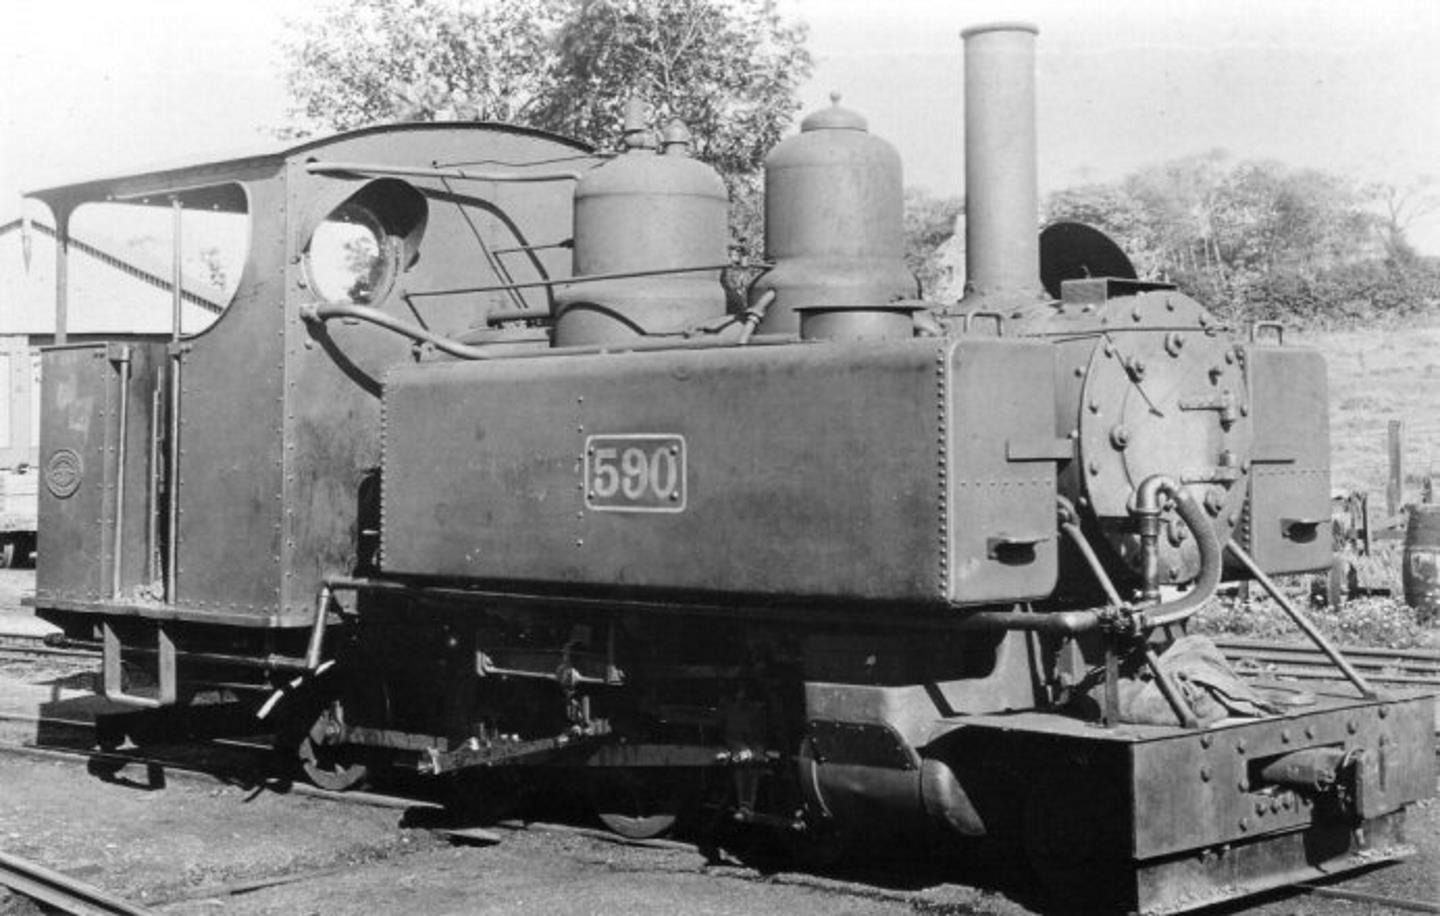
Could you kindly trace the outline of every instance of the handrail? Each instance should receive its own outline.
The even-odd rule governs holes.
[[[508,183],[541,182],[569,180],[579,181],[583,173],[575,171],[531,172],[470,172],[456,168],[445,169],[401,166],[375,163],[314,161],[306,164],[306,171],[312,174],[341,172],[357,174],[402,176]]]

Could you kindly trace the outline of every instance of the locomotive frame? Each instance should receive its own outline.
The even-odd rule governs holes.
[[[1172,912],[1406,854],[1404,810],[1434,788],[1433,698],[1375,692],[1278,592],[1269,575],[1328,567],[1328,445],[1322,360],[1276,338],[1236,340],[1199,305],[1166,284],[1072,274],[1046,297],[1036,267],[1032,27],[1000,24],[966,32],[969,295],[959,303],[917,303],[893,268],[899,161],[844,108],[813,115],[776,154],[767,246],[778,261],[742,304],[715,299],[714,181],[684,155],[685,132],[670,129],[657,156],[636,123],[631,150],[616,160],[544,132],[491,124],[412,124],[355,131],[270,154],[41,190],[62,238],[77,206],[105,198],[172,206],[204,206],[251,214],[252,247],[232,305],[207,331],[167,342],[54,346],[44,353],[38,613],[74,634],[104,639],[104,694],[145,707],[183,706],[212,679],[243,695],[319,782],[342,788],[382,757],[435,773],[532,764],[586,771],[598,786],[605,823],[635,836],[668,828],[688,791],[719,786],[727,819],[825,842],[852,831],[979,839],[1017,848],[1059,892],[1138,912]],[[1223,575],[1257,578],[1333,658],[1354,692],[1223,694],[1240,688],[1182,629]],[[374,236],[374,254],[340,297],[325,293],[314,244],[322,225],[361,225]],[[137,659],[153,659],[154,690],[126,683]]]

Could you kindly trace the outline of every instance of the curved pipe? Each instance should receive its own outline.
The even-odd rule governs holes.
[[[792,335],[769,335],[740,338],[739,334],[698,338],[676,338],[661,337],[614,344],[561,347],[520,351],[496,352],[487,347],[467,344],[436,334],[421,326],[398,319],[375,307],[343,303],[326,303],[303,305],[299,313],[306,322],[321,323],[336,318],[345,318],[365,321],[385,328],[417,342],[433,345],[438,350],[461,359],[475,360],[593,354],[633,351],[698,349],[745,344],[776,344],[798,342]]]
[[[1212,523],[1201,505],[1173,479],[1162,475],[1155,475],[1143,481],[1137,491],[1135,512],[1139,516],[1144,580],[1144,598],[1148,601],[1158,601],[1158,542],[1160,531],[1161,495],[1168,496],[1175,504],[1177,512],[1195,537],[1200,554],[1201,570],[1195,586],[1176,601],[1156,604],[1138,615],[1143,626],[1152,628],[1170,625],[1187,619],[1212,597],[1220,581],[1222,560],[1221,546]]]

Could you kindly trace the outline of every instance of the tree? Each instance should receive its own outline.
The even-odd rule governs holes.
[[[624,103],[637,94],[651,103],[658,126],[678,117],[691,128],[696,156],[721,172],[734,201],[731,220],[737,258],[758,260],[762,249],[756,216],[762,209],[758,176],[766,154],[789,125],[800,104],[795,94],[812,69],[804,25],[782,20],[769,0],[432,0],[334,0],[318,17],[292,24],[295,33],[285,45],[293,124],[279,132],[291,138],[323,130],[343,130],[383,121],[482,120],[515,123],[576,137],[602,148],[619,149]]]
[[[1348,179],[1313,169],[1294,169],[1274,161],[1232,161],[1220,150],[1145,167],[1117,183],[1081,186],[1049,195],[1046,206],[1048,219],[1072,219],[1093,225],[1112,236],[1132,256],[1141,275],[1170,279],[1223,315],[1238,320],[1274,317],[1311,322],[1343,322],[1404,313],[1436,300],[1435,271],[1403,271],[1404,220],[1424,211],[1423,185],[1403,192],[1360,188]],[[1375,199],[1390,207],[1385,218],[1371,211]]]
[[[562,0],[506,0],[483,7],[451,0],[343,0],[323,8],[317,18],[290,23],[293,34],[282,46],[288,63],[287,86],[295,103],[290,112],[292,123],[278,131],[285,137],[301,137],[323,130],[346,130],[386,121],[479,120],[525,123],[527,113],[544,91],[548,67],[548,36],[557,26]]]
[[[963,201],[957,197],[936,197],[923,189],[910,187],[904,190],[904,223],[905,261],[919,281],[922,296],[939,297],[950,291],[945,289],[951,279],[948,267],[942,260],[942,249],[955,235],[957,218],[964,210]]]
[[[795,94],[812,69],[804,25],[782,21],[769,0],[491,0],[483,5],[473,0],[336,0],[316,18],[294,24],[295,34],[285,45],[290,93],[294,99],[292,136],[320,129],[344,130],[376,122],[400,120],[488,120],[510,122],[574,136],[602,147],[618,148],[625,102],[637,94],[651,103],[659,122],[682,118],[694,134],[696,155],[728,177],[755,174],[799,107]]]
[[[1408,238],[1408,229],[1417,220],[1440,211],[1440,191],[1433,176],[1423,174],[1404,186],[1382,181],[1371,185],[1365,190],[1369,197],[1379,204],[1383,214],[1377,225],[1388,258],[1397,263],[1413,263],[1418,257]]]

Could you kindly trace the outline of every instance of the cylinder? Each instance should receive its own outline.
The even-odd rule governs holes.
[[[717,172],[687,154],[685,139],[671,140],[684,131],[671,125],[664,155],[636,141],[629,151],[587,174],[575,189],[573,275],[577,282],[556,289],[554,346],[618,344],[652,335],[678,334],[698,324],[724,316],[727,307],[720,267],[728,263],[728,193]],[[585,276],[645,273],[647,275],[585,281]]]
[[[762,333],[801,333],[801,313],[822,308],[825,314],[807,325],[819,335],[835,339],[856,339],[880,336],[912,336],[912,321],[884,310],[894,302],[915,298],[919,286],[904,262],[903,183],[900,156],[889,143],[869,133],[865,118],[839,104],[833,95],[834,104],[803,119],[800,134],[782,141],[767,157],[765,167],[765,232],[767,256],[775,265],[750,286],[751,303],[773,290],[776,297],[758,328]]]
[[[1411,511],[1405,535],[1402,563],[1402,578],[1403,592],[1406,603],[1415,610],[1418,622],[1425,624],[1440,618],[1440,505],[1417,505]]]
[[[999,23],[975,27],[962,32],[965,48],[965,154],[967,287],[979,298],[1034,299],[1040,297],[1039,270],[1037,160],[1034,49],[1036,26],[1019,23]]]

